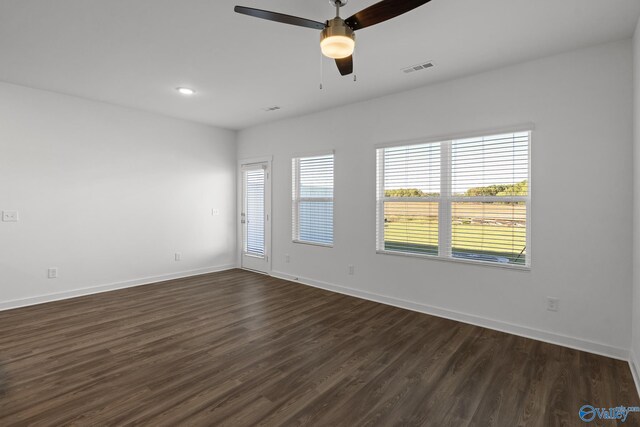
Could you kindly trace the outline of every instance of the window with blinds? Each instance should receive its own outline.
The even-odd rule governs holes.
[[[377,239],[378,251],[428,256],[505,265],[530,266],[529,223],[530,202],[529,161],[530,131],[430,143],[380,148],[377,152],[377,216],[378,226]]]
[[[297,157],[292,159],[292,233],[294,242],[307,243],[329,246],[333,245],[334,167],[334,153],[306,157]]]

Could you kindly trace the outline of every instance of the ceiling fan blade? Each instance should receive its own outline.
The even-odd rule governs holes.
[[[241,6],[235,6],[234,11],[238,13],[272,21],[321,30],[327,26],[323,23],[294,16],[274,12],[258,9]]]
[[[358,12],[345,20],[345,23],[354,30],[358,30],[380,23],[398,16],[429,2],[431,0],[383,0],[373,5]]]
[[[353,71],[353,57],[352,55],[345,58],[339,59],[335,59],[335,61],[341,75],[343,76],[351,74]]]

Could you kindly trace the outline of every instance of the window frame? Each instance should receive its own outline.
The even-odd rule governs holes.
[[[320,151],[293,154],[291,160],[292,191],[291,208],[292,216],[291,220],[292,228],[292,243],[331,248],[333,248],[335,243],[335,150],[324,150]],[[332,187],[333,197],[300,197],[300,160],[305,159],[319,157],[332,156],[333,176],[333,180]],[[330,244],[310,241],[300,239],[300,229],[299,225],[300,221],[300,211],[299,207],[300,203],[305,201],[318,202],[332,202],[332,211],[331,215],[332,223],[332,241]]]
[[[531,122],[523,125],[505,128],[418,139],[379,144],[375,145],[376,168],[376,253],[380,254],[459,263],[491,267],[530,271],[532,267],[532,249],[531,244],[532,169],[531,165],[532,155],[533,135],[535,127]],[[451,154],[453,141],[471,138],[478,138],[513,133],[523,133],[528,132],[528,156],[527,160],[528,182],[528,194],[524,196],[452,196]],[[526,210],[526,256],[524,265],[510,264],[457,258],[452,256],[452,205],[457,202],[524,202]],[[440,143],[440,180],[441,190],[439,196],[416,197],[385,197],[384,178],[384,148],[431,144]],[[389,250],[385,249],[384,234],[384,202],[438,202],[438,255],[433,255]]]

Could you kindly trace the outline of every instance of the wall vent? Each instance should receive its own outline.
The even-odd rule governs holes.
[[[277,106],[271,106],[273,107],[269,107],[262,109],[267,112],[276,111],[281,109],[281,107]]]
[[[403,72],[407,74],[410,73],[417,71],[428,69],[434,67],[434,63],[431,61],[427,61],[411,66],[402,69]]]

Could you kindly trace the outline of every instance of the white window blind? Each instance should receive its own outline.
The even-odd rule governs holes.
[[[378,149],[377,214],[378,226],[377,239],[378,251],[391,252],[511,265],[530,266],[528,224],[530,207],[529,170],[529,152],[530,132],[520,132],[491,136]]]
[[[379,192],[379,218],[383,218],[384,249],[387,250],[438,255],[439,231],[438,227],[441,179],[441,148],[439,144],[423,144],[410,146],[387,148],[379,151],[379,160],[378,165],[383,174],[378,174],[380,180],[378,184]]]
[[[298,157],[292,159],[292,233],[294,242],[310,243],[329,246],[333,244],[334,168],[334,155],[334,153],[309,157]]]
[[[261,168],[259,169],[252,169],[244,171],[245,175],[245,212],[246,218],[245,231],[246,235],[244,240],[245,244],[244,252],[252,255],[261,257],[265,255],[265,208],[264,204],[265,186],[265,170]]]

